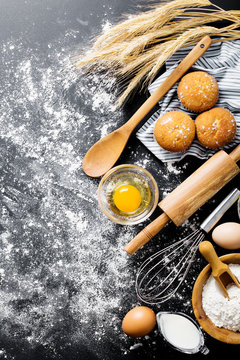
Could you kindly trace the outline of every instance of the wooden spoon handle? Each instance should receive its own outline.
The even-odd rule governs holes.
[[[153,221],[147,226],[133,239],[125,246],[125,250],[131,255],[133,254],[144,245],[154,237],[170,220],[170,218],[164,213],[157,218]]]
[[[240,159],[240,144],[228,155],[236,162],[238,162]]]
[[[163,82],[153,93],[143,104],[127,122],[127,123],[122,126],[128,131],[132,131],[138,124],[148,113],[158,102],[187,71],[203,54],[209,47],[212,42],[211,38],[207,35],[200,41],[197,44],[189,53],[172,72]]]

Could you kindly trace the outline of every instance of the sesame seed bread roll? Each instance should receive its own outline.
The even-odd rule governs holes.
[[[207,110],[213,107],[217,103],[219,93],[217,81],[210,75],[206,72],[202,71],[197,71],[186,74],[181,80],[178,86],[177,91],[178,97],[183,106],[191,111],[199,113]]]
[[[155,125],[154,132],[154,136],[159,145],[166,150],[172,152],[180,152],[186,150],[191,144],[195,136],[195,126],[194,122],[191,117],[182,111],[169,111],[160,117],[157,121]]]
[[[197,137],[200,143],[208,148],[213,149],[217,148],[222,147],[231,142],[234,138],[236,134],[236,122],[234,117],[232,113],[226,109],[218,107],[216,107],[208,111],[204,112],[197,116],[195,121],[196,131]]]

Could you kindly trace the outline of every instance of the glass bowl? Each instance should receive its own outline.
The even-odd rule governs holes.
[[[205,346],[203,333],[197,323],[189,316],[181,312],[172,312],[164,311],[162,312],[158,312],[156,316],[159,332],[163,336],[164,340],[168,342],[173,348],[181,352],[188,354],[193,354],[199,352],[205,354],[209,353],[209,349]],[[185,331],[183,333],[183,327]]]
[[[104,175],[100,182],[98,190],[98,201],[103,212],[108,218],[117,223],[125,225],[133,225],[144,221],[152,214],[158,204],[159,192],[156,182],[151,174],[140,166],[128,164],[120,165],[113,168]],[[123,185],[129,187],[131,185],[137,189],[141,197],[140,204],[137,209],[131,212],[126,212],[119,210],[113,201],[114,192]],[[130,198],[125,201],[131,202]]]

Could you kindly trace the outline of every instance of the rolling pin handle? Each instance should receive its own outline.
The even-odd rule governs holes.
[[[240,160],[240,143],[229,155],[236,163]]]
[[[163,229],[163,228],[170,220],[170,218],[164,213],[157,218],[147,226],[130,241],[125,247],[126,252],[127,252],[131,255],[132,255],[139,249],[153,238],[159,231]]]

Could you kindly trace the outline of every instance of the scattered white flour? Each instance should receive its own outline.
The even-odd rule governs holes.
[[[177,169],[173,164],[175,163],[171,162],[167,162],[167,168],[169,172],[176,174],[176,175],[181,173],[182,171],[181,169]]]
[[[123,306],[129,300],[129,307],[134,306],[128,298],[129,292],[134,295],[134,278],[127,253],[123,250],[126,243],[135,235],[134,228],[118,226],[103,215],[98,205],[97,194],[99,179],[90,179],[82,171],[82,160],[86,151],[99,137],[116,128],[118,121],[121,122],[122,113],[113,106],[116,99],[112,86],[115,79],[102,78],[96,75],[82,77],[75,72],[69,60],[68,37],[64,36],[49,44],[47,54],[40,49],[26,48],[20,40],[11,41],[0,44],[3,63],[11,62],[5,72],[2,66],[1,80],[2,90],[0,108],[0,164],[1,168],[0,185],[0,323],[2,337],[23,341],[23,349],[33,348],[43,346],[55,352],[55,348],[60,342],[59,333],[63,328],[65,335],[61,347],[77,344],[95,344],[95,351],[99,353],[103,348],[102,344],[110,339],[113,333],[117,333],[124,345],[127,340],[122,333],[121,325]],[[0,354],[5,359],[4,348]],[[11,360],[11,355],[7,354],[6,359]],[[114,238],[117,230],[118,238]]]
[[[240,331],[240,289],[235,285],[229,285],[227,289],[229,296],[229,300],[224,296],[218,284],[211,274],[203,289],[202,296],[202,305],[204,310],[206,314],[217,327],[223,328],[234,331]],[[230,264],[229,268],[238,279],[240,281],[240,264]]]
[[[137,343],[135,344],[129,348],[131,349],[129,350],[135,350],[143,346],[143,344],[141,343]]]
[[[123,312],[138,304],[135,294],[135,273],[151,247],[131,258],[123,251],[124,247],[136,234],[136,227],[124,227],[113,223],[102,214],[97,199],[98,179],[90,179],[82,172],[82,160],[88,147],[122,123],[123,115],[114,105],[116,99],[114,79],[94,75],[82,77],[74,71],[69,59],[69,40],[76,38],[76,32],[61,35],[54,43],[49,43],[45,54],[42,48],[31,49],[19,40],[10,40],[0,44],[2,63],[9,66],[1,68],[0,137],[0,278],[0,323],[2,337],[19,340],[24,350],[43,346],[55,353],[55,346],[67,347],[82,343],[90,347],[94,343],[96,353],[102,354],[105,345],[118,336],[123,351],[136,351],[140,345],[135,345],[122,333],[121,324]],[[180,180],[181,170],[168,163],[168,174],[163,175],[161,164],[157,164],[156,178],[161,190],[170,192]],[[152,153],[143,158],[134,148],[134,154],[129,153],[134,162],[152,172]],[[183,290],[176,295],[174,307],[179,311],[183,308],[191,309],[191,301]],[[9,360],[12,356],[1,349],[0,356]],[[162,247],[165,239],[161,234],[161,242],[156,239],[155,246]],[[59,341],[59,333],[64,327],[65,338]],[[85,26],[85,20],[77,19],[81,26]],[[191,284],[185,281],[189,293]],[[184,226],[177,231],[183,235]],[[174,306],[170,301],[166,306]],[[106,353],[101,356],[107,360]],[[144,339],[153,343],[152,339]],[[106,22],[105,27],[111,26]]]
[[[102,25],[102,30],[104,33],[110,30],[112,26],[112,25],[109,21],[108,19],[106,20],[105,21]]]

